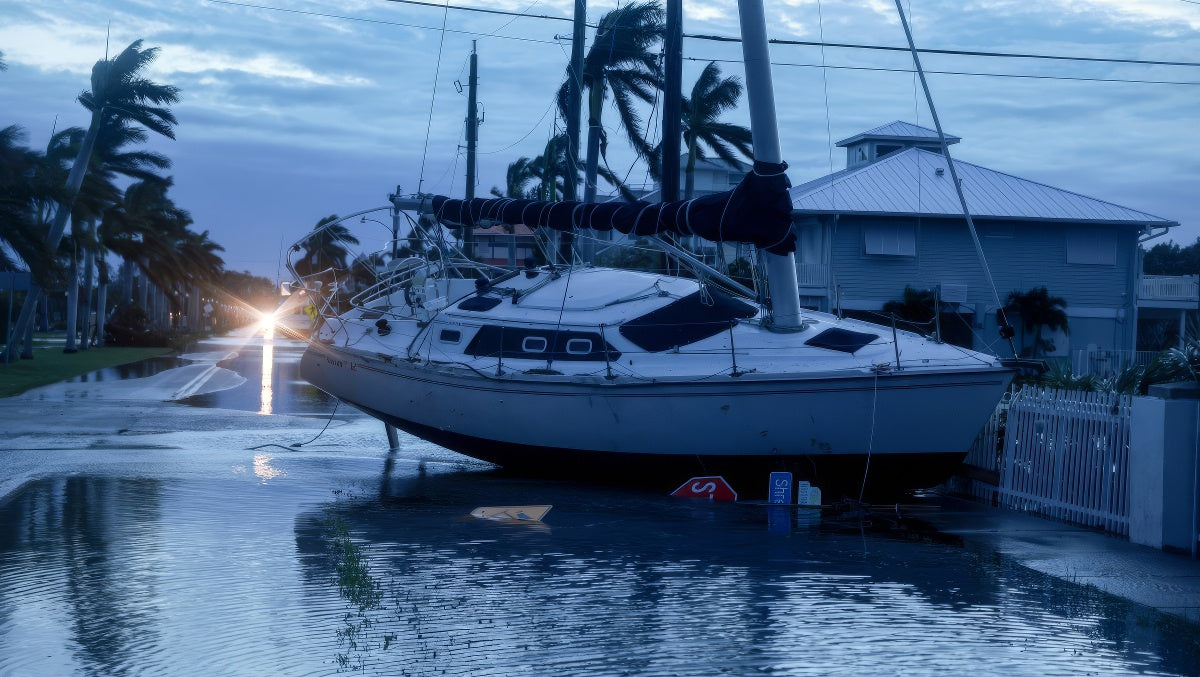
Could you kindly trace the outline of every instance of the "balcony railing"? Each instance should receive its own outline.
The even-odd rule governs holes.
[[[1142,278],[1139,293],[1139,299],[1144,300],[1177,301],[1195,301],[1200,302],[1200,276],[1153,276],[1147,275]]]
[[[797,281],[799,286],[804,287],[825,287],[828,282],[828,272],[829,266],[819,263],[802,263],[797,263]]]

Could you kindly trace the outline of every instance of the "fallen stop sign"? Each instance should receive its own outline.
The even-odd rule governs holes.
[[[737,494],[722,476],[705,476],[703,477],[693,477],[670,494],[672,497],[701,498],[716,501],[737,501]]]

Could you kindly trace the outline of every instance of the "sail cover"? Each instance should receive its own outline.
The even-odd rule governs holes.
[[[773,254],[785,255],[795,250],[786,162],[779,164],[756,162],[753,170],[732,190],[688,200],[660,203],[646,201],[587,203],[572,201],[550,202],[504,198],[460,200],[439,196],[432,197],[433,214],[444,224],[457,227],[470,227],[500,224],[538,226],[564,231],[586,228],[602,231],[614,230],[636,236],[664,233],[699,236],[707,240],[750,243]]]

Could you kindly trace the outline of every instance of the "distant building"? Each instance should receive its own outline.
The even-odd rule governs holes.
[[[879,312],[885,303],[902,298],[905,287],[937,290],[949,311],[942,321],[943,331],[961,344],[1003,355],[1008,350],[998,338],[996,313],[998,305],[967,227],[935,131],[898,120],[837,142],[847,150],[847,169],[792,187],[791,192],[799,236],[797,262],[803,304],[823,310]],[[1011,292],[1042,286],[1066,300],[1070,334],[1053,336],[1056,357],[1087,349],[1134,350],[1141,289],[1139,242],[1164,234],[1178,223],[1129,208],[957,160],[955,164],[1001,304]],[[959,143],[959,137],[947,136],[948,143]]]

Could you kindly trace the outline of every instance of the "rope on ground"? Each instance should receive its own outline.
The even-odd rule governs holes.
[[[328,418],[325,425],[317,435],[310,439],[304,442],[293,443],[287,446],[279,444],[271,443],[260,445],[248,448],[247,450],[256,450],[268,447],[277,447],[288,450],[302,447],[315,441],[324,434],[333,420],[340,405],[340,399],[335,399],[335,406]]]

